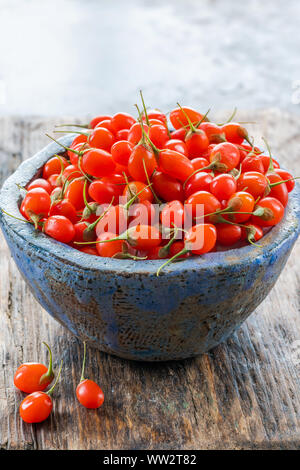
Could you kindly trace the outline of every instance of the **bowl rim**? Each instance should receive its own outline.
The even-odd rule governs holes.
[[[261,247],[251,245],[228,250],[208,253],[204,255],[191,257],[177,263],[171,263],[161,272],[161,276],[178,274],[188,270],[210,269],[220,267],[246,264],[271,253],[288,240],[294,242],[300,233],[300,187],[297,183],[295,189],[289,195],[289,200],[283,220],[265,235],[260,241]],[[40,232],[36,232],[32,225],[12,218],[0,211],[0,220],[3,231],[11,231],[25,242],[44,252],[69,264],[85,270],[121,272],[125,274],[154,274],[165,260],[148,260],[140,261],[103,258],[86,254],[55,240]],[[13,174],[5,180],[0,193],[0,208],[17,217],[21,217],[19,210],[19,202],[21,198],[20,191],[16,184],[25,186],[35,177],[46,161],[56,153],[61,152],[61,147],[54,142],[49,144],[38,152],[32,157],[22,162]],[[57,140],[64,145],[69,146],[76,134],[69,134]]]

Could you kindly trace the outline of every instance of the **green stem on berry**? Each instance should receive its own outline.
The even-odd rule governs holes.
[[[126,243],[123,243],[122,252],[114,254],[112,257],[112,258],[121,259],[130,259],[136,261],[142,260],[146,260],[147,258],[147,256],[143,257],[140,257],[129,253],[127,247]]]
[[[83,151],[80,152],[73,149],[64,145],[52,137],[48,134],[46,133],[45,135],[56,143],[67,151],[71,151],[79,156],[83,154]]]
[[[248,234],[247,239],[251,244],[257,246],[257,247],[261,247],[262,246],[255,243],[251,240],[252,237],[253,239],[256,231],[251,229],[251,226],[229,221],[225,219],[222,215],[218,215],[218,220],[215,220],[215,223],[224,223],[232,225],[236,225],[246,230]]]
[[[252,240],[255,240],[255,231],[251,231],[251,230],[252,229],[248,230],[247,239],[250,244],[259,248],[262,248],[262,245],[256,243]]]
[[[72,175],[73,174],[77,173],[77,170],[74,170],[73,172],[69,174],[67,178],[65,180],[60,191],[60,193],[53,201],[51,195],[51,202],[52,204],[58,200],[60,199],[61,200],[64,198],[64,194],[66,190],[66,189],[70,182],[69,180]]]
[[[210,170],[214,171],[215,170],[221,172],[225,172],[227,171],[227,167],[225,164],[221,163],[220,163],[218,159],[216,159],[207,166],[196,170],[190,175],[188,177],[184,182],[183,185],[183,189],[185,189],[185,187],[190,178],[201,171]],[[217,156],[219,154],[216,154],[216,158]]]
[[[109,205],[105,211],[92,223],[88,225],[88,227],[84,230],[84,234],[88,235],[90,231],[91,232],[92,232],[100,220],[104,217],[111,207],[113,203],[114,199],[114,195]]]
[[[178,258],[183,255],[187,254],[190,250],[186,249],[188,248],[183,248],[183,249],[172,257],[168,259],[165,263],[160,266],[157,271],[156,274],[157,278],[162,270],[162,269],[170,263],[171,263]]]
[[[128,230],[125,231],[125,232],[118,236],[107,240],[99,240],[88,242],[76,242],[75,240],[74,244],[79,245],[94,244],[112,242],[110,241],[124,240],[124,241],[128,240]]]
[[[54,374],[52,364],[52,353],[51,349],[47,343],[45,342],[42,343],[47,347],[47,348],[49,352],[49,362],[48,369],[46,373],[42,375],[39,382],[41,385],[45,383],[51,383],[54,378],[55,375]]]
[[[63,360],[61,360],[59,371],[54,384],[53,385],[47,393],[47,395],[49,395],[50,396],[53,392],[57,384],[61,373],[63,362]]]
[[[60,162],[61,170],[59,175],[56,180],[56,185],[59,186],[61,185],[62,181],[62,177],[65,167],[64,169],[64,165],[60,155],[56,154],[53,155],[58,158]]]
[[[0,207],[0,209],[4,214],[17,220],[22,222],[29,223],[32,225],[33,225],[33,222],[30,220],[24,219],[26,218],[22,219],[11,214],[10,214],[4,210],[4,209]]]
[[[133,197],[123,206],[125,210],[128,210],[133,203],[138,197],[141,193],[149,187],[151,188],[152,184],[153,183],[148,183],[150,184],[146,186],[137,193],[133,195]]]
[[[140,94],[141,98],[144,111],[146,123],[150,128],[150,124],[148,116],[147,111],[144,100],[142,90],[140,90]]]
[[[230,175],[231,173],[232,175],[235,179],[236,180],[238,180],[240,178],[242,171],[242,166],[241,163],[238,170],[235,167],[232,171],[231,169]],[[237,172],[238,173],[234,174],[234,170],[238,171]]]
[[[236,146],[239,150],[243,150],[242,151],[247,153],[247,157],[248,156],[253,153],[253,154],[258,155],[260,155],[262,152],[259,150],[255,150],[255,149],[252,145],[250,150],[246,149],[243,147],[239,145],[236,145]]]
[[[142,138],[140,142],[141,143],[145,146],[146,144],[147,146],[145,139],[146,139],[153,151],[157,164],[159,164],[159,156],[160,150],[154,145],[149,136],[146,132],[144,128],[143,122],[139,108],[137,104],[135,104],[135,106],[137,109],[138,113],[140,117],[140,121],[142,133]]]
[[[85,370],[86,358],[86,341],[83,341],[84,351],[83,361],[82,366],[82,370],[81,374],[80,383],[85,380],[84,374]]]
[[[136,227],[134,226],[129,228],[121,234],[113,238],[106,240],[99,240],[88,242],[74,242],[74,244],[81,245],[90,244],[107,243],[113,241],[121,240],[128,241],[129,244],[133,246],[134,246],[134,240],[131,239],[130,234],[136,230]]]
[[[93,208],[89,205],[87,200],[86,195],[87,180],[84,181],[83,194],[83,198],[85,206],[90,212],[91,213],[93,213]]]
[[[231,115],[230,116],[225,122],[217,124],[218,126],[222,126],[226,124],[231,122],[235,116],[237,112],[237,107],[234,107],[234,109]]]
[[[271,188],[276,187],[278,185],[292,181],[297,180],[295,179],[300,179],[300,177],[292,177],[292,178],[285,180],[279,181],[274,183],[270,183],[269,186]]]
[[[25,191],[27,194],[28,190],[26,188],[21,185],[17,183],[16,182],[16,186],[20,189],[19,190]]]
[[[75,124],[65,123],[67,124],[55,125],[55,127],[76,127],[80,128],[89,129],[88,124],[86,125]]]
[[[206,217],[210,217],[216,215],[218,216],[222,214],[230,215],[233,214],[245,214],[254,215],[260,217],[264,214],[264,210],[263,208],[258,206],[253,212],[252,212],[232,211],[232,207],[227,207],[227,208],[219,210],[212,213],[206,214],[201,215],[201,216],[193,218],[196,219],[194,220],[201,219]]]
[[[162,247],[159,251],[159,255],[162,259],[163,258],[169,254],[170,249],[172,245],[175,241],[177,237],[178,231],[178,229],[175,225],[175,229],[173,235],[173,236],[166,245]]]
[[[90,133],[88,132],[84,132],[68,130],[55,130],[52,132],[59,133],[71,134],[86,135],[84,136],[89,137]]]
[[[269,164],[268,170],[267,173],[273,173],[275,172],[274,167],[271,151],[270,147],[265,137],[262,137],[262,139],[264,142],[266,144],[270,159]]]
[[[208,110],[197,123],[193,123],[193,124],[197,129],[202,123],[203,122],[207,120],[207,116],[211,110],[211,108],[208,109]]]
[[[181,110],[188,122],[191,132],[195,133],[197,130],[193,123],[192,122],[187,114],[179,103],[177,101],[177,105],[179,106]]]
[[[150,182],[149,176],[147,171],[145,161],[143,157],[143,165],[147,182],[149,186],[155,200],[157,204],[161,205],[162,203],[163,202],[159,199],[154,190],[151,183]],[[152,174],[153,176],[153,173]]]
[[[136,261],[145,260],[147,260],[148,257],[147,256],[143,257],[139,257],[131,254],[129,253],[116,253],[116,254],[112,256],[112,258],[119,259],[128,259]]]
[[[247,132],[244,135],[244,132],[242,136],[250,146],[253,150],[254,146],[254,141],[251,141],[249,136]]]
[[[40,216],[36,214],[31,211],[27,211],[27,214],[30,219],[34,225],[34,226],[37,231],[39,223],[41,219],[41,216]]]

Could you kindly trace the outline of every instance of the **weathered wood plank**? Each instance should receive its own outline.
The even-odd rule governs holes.
[[[82,345],[41,309],[29,292],[9,255],[6,245],[1,234],[0,246],[0,448],[18,449],[138,449],[267,448],[300,448],[300,331],[299,302],[299,269],[300,247],[298,243],[283,273],[269,296],[236,334],[209,354],[192,360],[160,364],[141,364],[118,359],[91,349],[88,353],[88,374],[100,381],[105,392],[105,405],[98,411],[87,411],[77,403],[74,392],[80,373]],[[54,413],[48,421],[33,426],[22,423],[18,414],[18,407],[23,395],[13,387],[13,374],[18,365],[25,360],[46,360],[46,351],[40,343],[44,340],[52,344],[56,365],[62,357],[64,361],[63,377],[55,395]],[[43,131],[52,131],[55,119],[0,118],[0,183],[16,168],[22,159],[27,158],[48,142]],[[269,110],[256,113],[239,113],[240,120],[256,120],[257,125],[252,127],[254,135],[264,134],[272,146],[274,153],[286,167],[299,174],[300,124],[298,117],[276,110]],[[298,345],[299,359],[293,349]]]

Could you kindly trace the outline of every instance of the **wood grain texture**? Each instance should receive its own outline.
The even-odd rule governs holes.
[[[74,391],[80,376],[82,345],[45,312],[32,297],[11,258],[1,234],[0,246],[0,448],[11,449],[209,449],[300,448],[300,346],[299,277],[300,243],[296,245],[288,263],[272,292],[241,328],[225,343],[208,354],[192,360],[159,364],[144,364],[125,361],[89,348],[87,374],[100,382],[105,392],[105,404],[99,411],[86,410],[77,403]],[[52,345],[56,364],[63,358],[64,368],[60,384],[55,393],[54,412],[49,420],[39,425],[27,425],[20,420],[17,410],[23,395],[13,387],[13,375],[18,365],[24,361],[40,360],[47,361],[46,350],[40,343],[44,340]],[[31,156],[47,142],[44,131],[50,131],[60,119],[22,118],[0,118],[0,184],[25,159]],[[256,126],[249,126],[253,135],[265,135],[271,144],[274,156],[295,174],[300,174],[299,160],[300,148],[300,118],[275,109],[251,113],[239,113],[239,120],[256,121]]]

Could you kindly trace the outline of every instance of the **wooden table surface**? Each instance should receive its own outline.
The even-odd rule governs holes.
[[[298,242],[278,282],[267,298],[240,329],[226,342],[207,354],[195,359],[169,363],[147,364],[128,362],[88,348],[87,375],[100,382],[105,392],[105,405],[97,411],[83,409],[76,400],[74,390],[79,379],[82,350],[80,342],[47,314],[33,298],[17,270],[1,234],[0,248],[0,449],[203,449],[300,448],[300,337],[299,294],[299,270],[300,246]],[[24,361],[48,361],[42,341],[48,342],[53,348],[56,367],[61,357],[64,361],[62,377],[55,394],[54,412],[46,422],[38,425],[28,425],[19,420],[18,407],[23,395],[13,387],[14,370]],[[59,119],[23,118],[0,118],[0,184],[25,159],[31,156],[47,142],[44,132],[51,131]],[[300,118],[275,109],[239,114],[241,120],[256,121],[256,125],[249,126],[253,135],[267,137],[272,147],[274,157],[278,157],[283,165],[299,175],[300,133]]]

